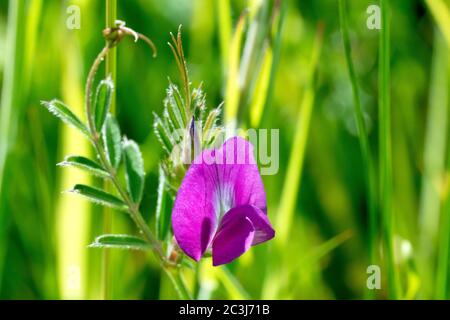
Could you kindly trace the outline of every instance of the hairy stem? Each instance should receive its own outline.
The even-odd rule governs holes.
[[[128,207],[128,213],[135,224],[144,237],[152,247],[152,250],[161,263],[162,268],[168,275],[177,292],[181,299],[191,299],[191,295],[185,285],[180,273],[180,269],[178,265],[165,256],[161,244],[152,233],[139,210],[139,205],[132,201],[127,191],[123,188],[118,179],[116,170],[109,162],[107,158],[105,149],[102,143],[99,133],[96,131],[92,111],[91,98],[94,79],[100,65],[112,48],[120,42],[121,38],[120,36],[115,39],[109,39],[106,45],[97,56],[92,65],[89,71],[88,78],[86,82],[86,95],[85,99],[86,107],[86,112],[88,120],[88,127],[90,134],[90,138],[97,154],[101,165],[105,168],[109,175],[109,179],[122,199]],[[130,29],[119,29],[119,31],[125,31],[126,34],[132,34],[135,32]],[[137,34],[139,38],[144,39],[141,35]],[[154,49],[154,55],[157,53]]]
[[[179,268],[174,262],[169,260],[164,254],[162,247],[160,243],[153,234],[143,218],[139,210],[139,206],[132,201],[129,195],[119,182],[116,171],[112,165],[108,161],[104,147],[99,134],[96,130],[92,113],[91,98],[94,79],[100,65],[105,58],[112,47],[119,42],[109,41],[105,47],[103,48],[94,61],[89,72],[86,87],[86,93],[85,102],[88,121],[88,127],[95,150],[99,158],[100,163],[108,173],[110,180],[120,196],[127,206],[130,216],[147,241],[151,244],[154,253],[161,263],[163,269],[168,275],[181,299],[191,299],[191,296],[181,277]]]
[[[129,208],[129,213],[133,220],[149,242],[153,245],[154,251],[158,254],[156,255],[164,261],[164,256],[160,245],[151,232],[149,228],[143,219],[136,205],[131,200],[128,194],[120,184],[116,176],[115,169],[110,164],[106,157],[106,154],[102,144],[98,133],[95,129],[94,119],[92,118],[91,96],[94,79],[99,67],[111,48],[111,46],[107,44],[101,51],[96,58],[89,72],[86,87],[86,112],[88,120],[88,126],[93,144],[100,161],[103,166],[109,173],[111,181],[122,198]]]

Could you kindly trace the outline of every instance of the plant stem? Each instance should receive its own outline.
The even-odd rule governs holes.
[[[447,193],[444,197],[442,205],[442,212],[441,219],[442,225],[439,243],[436,283],[436,299],[449,299],[448,289],[449,275],[450,241],[450,191],[447,189]],[[447,174],[450,174],[450,148],[448,148],[447,169]]]
[[[131,200],[128,194],[120,184],[116,176],[115,169],[110,164],[106,157],[106,154],[101,142],[99,134],[96,132],[93,119],[91,115],[92,114],[91,105],[91,100],[90,98],[92,90],[92,86],[95,75],[101,63],[104,59],[111,47],[107,44],[98,55],[95,60],[89,72],[86,87],[86,112],[88,120],[88,125],[94,147],[100,159],[101,163],[110,175],[111,181],[127,205],[128,206],[130,215],[136,224],[147,239],[153,246],[159,257],[163,259],[162,250],[157,240],[153,236],[149,228],[143,219],[135,204]]]
[[[184,282],[179,268],[175,268],[164,268],[164,270],[174,285],[175,289],[182,300],[189,300],[193,299],[190,293],[187,289]]]
[[[391,299],[396,299],[398,296],[397,273],[395,269],[393,235],[394,235],[392,205],[392,171],[391,138],[391,118],[390,95],[390,29],[388,0],[381,0],[381,4],[382,26],[380,31],[379,48],[379,137],[380,144],[379,146],[380,184],[381,209],[383,224],[384,256],[387,269],[388,294]]]
[[[109,174],[110,179],[115,188],[127,206],[130,216],[140,231],[144,236],[148,242],[152,245],[153,251],[161,263],[163,269],[169,276],[177,292],[182,299],[192,299],[183,281],[179,272],[179,268],[176,264],[165,257],[161,244],[154,236],[150,229],[143,218],[139,210],[138,205],[133,202],[127,192],[122,186],[117,178],[116,171],[111,165],[107,159],[105,150],[102,144],[100,136],[96,131],[92,116],[91,103],[91,96],[93,83],[95,76],[102,61],[104,60],[112,46],[108,43],[100,52],[94,61],[89,72],[86,87],[86,95],[85,100],[86,112],[88,120],[88,127],[91,135],[91,139],[101,164]]]
[[[116,47],[112,47],[107,54],[106,59],[105,75],[106,77],[110,76],[114,86],[116,85],[117,71],[116,73],[117,51]],[[106,0],[106,27],[111,28],[115,27],[115,23],[117,19],[117,0]],[[110,110],[112,114],[116,114],[116,90],[114,90],[112,94]]]
[[[359,141],[363,163],[366,174],[366,178],[369,210],[369,239],[368,243],[369,255],[369,260],[371,264],[376,264],[376,246],[377,224],[376,201],[376,180],[375,171],[373,165],[373,160],[369,144],[368,134],[361,105],[359,89],[357,82],[357,78],[352,59],[352,51],[349,36],[347,16],[347,0],[339,0],[339,5],[341,32],[345,52],[345,56],[349,75],[352,88],[354,107],[355,118],[357,127]]]
[[[448,269],[449,229],[450,218],[448,214],[448,203],[446,206],[446,199],[445,188],[437,186],[443,178],[446,171],[446,149],[450,153],[448,132],[449,124],[449,109],[448,105],[449,99],[448,91],[449,79],[449,50],[442,33],[435,27],[433,54],[431,68],[429,102],[428,106],[423,160],[424,164],[419,216],[421,232],[418,260],[422,277],[428,280],[423,287],[427,294],[433,289],[437,299],[445,299],[447,290],[449,267]],[[437,255],[437,263],[432,259],[433,255]],[[435,265],[437,277],[433,278]]]
[[[105,300],[111,298],[111,289],[110,282],[111,278],[110,265],[110,249],[105,249],[103,252],[103,265],[102,263],[103,271],[103,297]],[[115,46],[106,53],[105,77],[110,77],[115,89],[116,87],[116,59],[117,55]],[[106,28],[111,28],[115,27],[115,22],[117,19],[117,0],[106,0],[106,11],[105,20]],[[104,207],[103,224],[103,230],[104,234],[108,234],[112,232],[112,219],[113,217],[111,208]],[[113,90],[111,98],[110,112],[114,115],[116,114],[116,90]],[[104,187],[106,191],[110,191],[110,186],[105,181]]]

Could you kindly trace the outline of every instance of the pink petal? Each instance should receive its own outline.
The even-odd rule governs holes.
[[[235,208],[235,210],[240,212],[241,214],[246,216],[252,223],[255,229],[255,233],[254,238],[252,242],[252,246],[265,242],[271,239],[275,236],[275,232],[271,225],[271,224],[267,216],[262,210],[255,206],[251,205],[244,205]],[[227,213],[221,223],[225,223],[224,221]]]
[[[263,183],[253,156],[253,146],[245,139],[236,136],[226,141],[220,149],[205,151],[198,156],[191,165],[184,178],[176,198],[172,214],[172,224],[175,237],[181,249],[189,256],[198,261],[210,245],[219,223],[226,212],[237,206],[251,205],[257,208],[258,212],[243,219],[244,230],[249,223],[258,227],[255,239],[250,244],[256,244],[267,240],[274,236],[266,215],[266,198]]]
[[[238,137],[234,137],[227,140],[220,149],[216,151],[215,156],[217,164],[217,174],[222,185],[228,186],[232,186],[232,193],[233,203],[231,207],[248,204],[254,205],[266,213],[267,212],[266,203],[266,196],[261,176],[260,176],[258,167],[254,158],[254,150],[252,144],[244,138]]]
[[[203,165],[192,164],[187,172],[179,189],[177,195],[174,205],[172,215],[172,224],[174,235],[180,248],[190,257],[198,262],[207,249],[211,241],[216,228],[217,220],[212,200],[214,191],[216,187],[214,182],[209,176],[209,169]],[[215,151],[205,151],[210,153]]]
[[[214,238],[212,246],[212,253],[213,265],[216,266],[228,263],[235,259],[247,251],[251,247],[255,233],[255,229],[249,218],[238,209],[235,208],[227,212]]]

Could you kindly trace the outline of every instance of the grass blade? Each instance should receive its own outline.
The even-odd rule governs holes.
[[[275,222],[275,228],[277,231],[277,236],[275,240],[281,247],[285,243],[288,237],[289,229],[292,223],[297,196],[299,190],[304,158],[308,137],[309,127],[314,101],[314,76],[317,67],[321,49],[323,37],[323,30],[319,28],[316,38],[308,73],[308,80],[304,92],[303,98],[301,102],[297,128],[291,150],[286,176],[284,182],[282,195]]]
[[[361,102],[357,78],[352,59],[352,51],[349,37],[347,11],[347,0],[339,0],[339,6],[341,31],[348,71],[353,93],[354,112],[357,128],[360,147],[363,163],[364,170],[366,174],[366,178],[369,216],[369,235],[368,240],[369,260],[371,264],[376,263],[376,247],[377,227],[376,204],[376,178],[373,164],[373,160],[369,144],[368,134],[364,118]]]
[[[436,299],[449,299],[449,290],[448,292],[449,277],[450,243],[450,183],[449,179],[450,175],[450,148],[449,148],[447,157],[447,167],[446,171],[447,179],[447,186],[443,194],[441,222],[441,230],[439,243],[436,284]]]
[[[88,232],[90,224],[91,203],[84,201],[78,197],[56,196],[55,218],[57,223],[54,228],[56,235],[58,279],[58,290],[62,299],[81,299],[86,298],[86,287],[85,277],[87,269],[88,255],[85,244],[89,239]],[[57,39],[67,39],[60,64],[62,75],[60,87],[62,99],[67,103],[76,114],[82,114],[83,106],[83,87],[82,70],[73,66],[82,65],[80,54],[81,49],[75,33],[66,28],[55,29]],[[77,154],[90,154],[90,145],[83,137],[79,130],[75,130],[68,126],[61,126],[57,133],[60,138],[58,149],[58,155]],[[91,184],[91,178],[86,172],[76,172],[72,170],[58,170],[60,173],[56,190],[67,190],[77,183]],[[68,274],[79,274],[80,282],[75,286]],[[82,12],[89,9],[81,8]],[[53,84],[58,87],[59,82]]]
[[[309,134],[309,127],[314,104],[315,93],[314,88],[314,79],[322,46],[323,38],[323,27],[319,26],[317,32],[309,67],[306,86],[303,95],[298,116],[298,123],[291,149],[290,157],[281,195],[280,203],[278,208],[274,226],[277,234],[274,240],[275,241],[277,253],[283,252],[287,242],[294,215],[298,192],[300,185],[307,141]],[[263,285],[262,294],[263,299],[272,299],[277,296],[282,285],[279,275],[282,271],[276,262],[269,262],[267,269],[267,275]]]
[[[222,67],[225,74],[228,69],[228,65],[230,48],[230,42],[232,30],[230,0],[219,0],[215,2],[217,5],[216,10],[218,14],[219,28],[220,49],[222,61]]]
[[[448,6],[448,0],[447,3],[443,0],[425,0],[425,1],[435,20],[440,30],[444,36],[446,40],[448,46],[450,46],[450,9]]]
[[[21,104],[19,103],[21,91],[20,84],[22,73],[21,65],[23,65],[24,55],[23,45],[24,47],[25,4],[23,1],[13,1],[9,1],[8,10],[7,30],[5,48],[5,66],[2,86],[0,106],[0,201],[4,201],[3,185],[4,183],[6,162],[10,147],[11,141],[14,140],[14,131],[18,118],[18,111],[13,109]],[[0,242],[3,244],[0,247],[0,291],[3,268],[4,251],[6,248],[6,211],[0,204]]]
[[[252,127],[258,127],[263,113],[269,87],[273,60],[273,52],[272,48],[268,45],[266,45],[264,54],[262,60],[262,64],[260,68],[259,75],[256,81],[255,88],[255,97],[250,108],[250,123]]]
[[[245,290],[239,282],[229,270],[224,266],[215,269],[216,277],[221,281],[228,293],[230,299],[237,300],[241,300],[250,299],[250,296]]]
[[[428,295],[432,295],[433,280],[437,280],[435,294],[442,297],[443,289],[448,271],[448,265],[444,273],[441,259],[445,260],[445,244],[440,244],[442,255],[438,255],[438,270],[436,279],[433,279],[434,262],[432,257],[438,252],[436,244],[439,240],[440,219],[443,223],[440,237],[446,237],[446,218],[445,213],[442,209],[440,183],[443,179],[443,174],[445,170],[445,163],[446,149],[448,145],[448,91],[448,78],[449,54],[447,45],[439,29],[435,28],[434,51],[432,61],[429,102],[426,125],[424,153],[423,155],[424,167],[419,213],[420,238],[418,267],[423,281],[422,289]]]
[[[239,78],[239,72],[241,48],[244,31],[246,13],[243,13],[240,17],[230,44],[229,53],[229,58],[227,66],[228,71],[226,89],[225,100],[224,125],[232,124],[235,121],[237,116],[240,97]]]
[[[398,296],[398,286],[397,273],[395,269],[393,242],[394,234],[394,229],[393,224],[394,220],[392,208],[392,179],[391,120],[390,89],[390,35],[389,0],[381,0],[381,9],[382,23],[379,42],[379,135],[379,170],[380,180],[379,184],[380,192],[380,207],[383,224],[384,255],[387,272],[388,294],[391,299],[396,299]]]
[[[110,299],[112,295],[113,272],[110,270],[111,258],[109,250],[103,250],[102,263],[102,285],[103,299]],[[115,47],[109,50],[106,56],[105,71],[105,76],[111,79],[112,85],[116,86],[117,70],[117,48]],[[117,18],[117,0],[106,0],[105,17],[105,26],[111,28],[115,26]],[[112,232],[113,217],[112,210],[105,207],[103,211],[103,233],[107,234]],[[121,158],[120,154],[121,150],[120,142],[121,140],[120,130],[117,125],[114,129],[115,129],[116,136],[112,135],[116,139],[115,144],[118,148],[114,154],[114,156],[108,159],[110,160],[114,159],[113,167],[118,168]],[[116,99],[116,92],[114,89],[111,94],[111,102],[109,111],[113,116],[117,116]],[[104,189],[109,192],[111,191],[112,187],[111,185],[104,184]]]

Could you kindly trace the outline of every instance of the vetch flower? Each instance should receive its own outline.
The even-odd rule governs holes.
[[[214,266],[228,263],[246,252],[250,247],[269,240],[274,237],[275,233],[267,217],[266,198],[263,183],[253,156],[253,146],[245,139],[238,137],[234,137],[227,140],[220,149],[206,150],[198,155],[190,166],[177,193],[172,215],[172,225],[175,237],[179,246],[187,255],[198,262],[206,251],[211,251]]]

